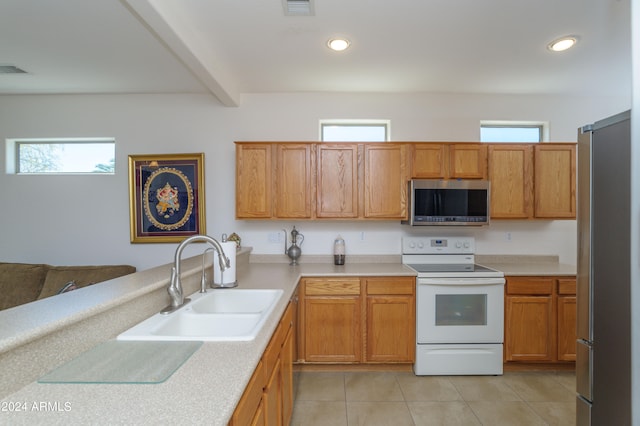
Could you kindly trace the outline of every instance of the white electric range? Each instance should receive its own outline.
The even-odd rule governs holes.
[[[416,375],[501,375],[503,371],[504,301],[504,273],[475,264],[475,239],[471,237],[425,237],[403,237],[402,262],[417,271],[416,308],[416,356],[414,371]]]

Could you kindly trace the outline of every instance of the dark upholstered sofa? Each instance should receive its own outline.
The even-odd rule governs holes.
[[[52,296],[63,292],[93,284],[136,272],[136,268],[129,265],[65,266],[54,266],[43,264],[10,263],[0,262],[0,310],[9,308]]]

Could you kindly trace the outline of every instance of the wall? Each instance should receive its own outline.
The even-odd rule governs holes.
[[[240,108],[225,108],[208,95],[162,95],[130,95],[0,96],[0,140],[10,138],[110,136],[116,138],[116,174],[112,176],[25,176],[6,175],[6,150],[0,150],[0,183],[3,192],[0,219],[0,261],[40,262],[54,264],[128,263],[143,270],[172,260],[176,244],[130,244],[127,156],[133,154],[205,152],[205,172],[207,233],[218,238],[221,233],[238,232],[243,239],[243,245],[254,246],[254,253],[280,253],[283,249],[284,227],[289,231],[294,224],[306,236],[302,254],[330,254],[335,234],[341,233],[347,242],[347,254],[399,254],[401,237],[407,234],[440,234],[461,233],[476,235],[478,254],[557,254],[564,263],[575,263],[576,240],[575,221],[494,222],[487,228],[441,229],[411,229],[394,222],[249,222],[234,220],[234,140],[318,140],[318,119],[347,118],[391,119],[391,139],[398,141],[478,141],[480,120],[526,120],[549,121],[551,141],[575,141],[577,127],[630,108],[630,98],[524,96],[385,94],[260,94],[243,96]],[[270,237],[280,237],[279,242],[269,242]]]

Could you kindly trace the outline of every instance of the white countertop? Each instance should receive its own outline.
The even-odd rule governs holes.
[[[4,411],[0,413],[0,423],[21,424],[141,424],[162,423],[226,425],[301,277],[306,276],[416,276],[415,271],[399,263],[348,263],[342,267],[328,263],[304,263],[295,267],[284,263],[252,263],[238,271],[239,288],[270,288],[283,289],[284,293],[256,339],[249,342],[205,342],[166,382],[158,384],[41,384],[34,381],[5,397],[2,401]],[[49,314],[60,329],[53,334],[54,325],[32,329],[18,336],[0,341],[7,351],[12,351],[21,368],[39,369],[38,377],[67,360],[62,357],[60,361],[45,368],[29,357],[29,339],[56,340],[63,333],[71,333],[74,325],[90,323],[95,312],[90,309],[76,315],[72,321],[65,321],[60,314]],[[164,290],[167,274],[164,266],[136,274],[129,280],[117,280],[113,286],[106,286],[98,296],[105,297],[114,292],[114,287],[126,289],[136,287],[135,294],[116,300],[124,306],[137,301],[138,305],[122,308],[123,312],[136,312],[141,304],[155,303],[152,309],[160,309],[167,299]],[[488,257],[477,262],[502,271],[507,275],[575,275],[575,266],[560,264],[556,262],[525,259],[518,260]],[[107,312],[106,319],[101,317],[97,327],[111,328],[112,338],[129,327],[123,319],[118,307]],[[84,351],[99,343],[86,328],[73,338],[85,342]],[[18,320],[11,325],[3,324],[3,332],[20,330],[26,326]],[[141,289],[139,281],[145,277],[155,279],[153,284]],[[28,308],[18,310],[22,319],[27,318]],[[4,366],[5,353],[0,358],[0,371]],[[5,377],[11,376],[11,371],[5,371]],[[55,303],[49,300],[41,306]],[[50,346],[56,348],[55,340]]]
[[[284,294],[255,340],[248,342],[206,342],[163,384],[44,384],[33,382],[3,399],[7,411],[0,413],[0,423],[21,424],[142,424],[161,423],[226,425],[272,334],[301,276],[342,276],[346,275],[363,276],[414,276],[415,272],[401,264],[381,263],[371,264],[359,263],[336,266],[329,264],[304,264],[293,267],[286,264],[252,263],[245,271],[238,271],[239,288],[276,288],[284,290]]]
[[[501,263],[485,262],[481,265],[504,272],[505,276],[576,276],[576,266],[574,265],[548,262],[521,264],[506,262],[508,263]]]
[[[476,255],[476,263],[498,270],[503,272],[505,276],[576,276],[576,265],[559,263],[557,256],[533,256],[511,255]]]

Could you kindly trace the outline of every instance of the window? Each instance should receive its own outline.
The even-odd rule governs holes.
[[[328,120],[320,122],[320,140],[326,142],[384,142],[389,140],[389,120]]]
[[[115,174],[115,140],[111,138],[84,138],[82,139],[15,139],[7,140],[7,173],[20,174]]]
[[[480,141],[485,142],[498,143],[502,142],[509,143],[536,143],[546,141],[546,124],[542,123],[534,123],[506,122],[498,123],[482,122],[480,132]]]

